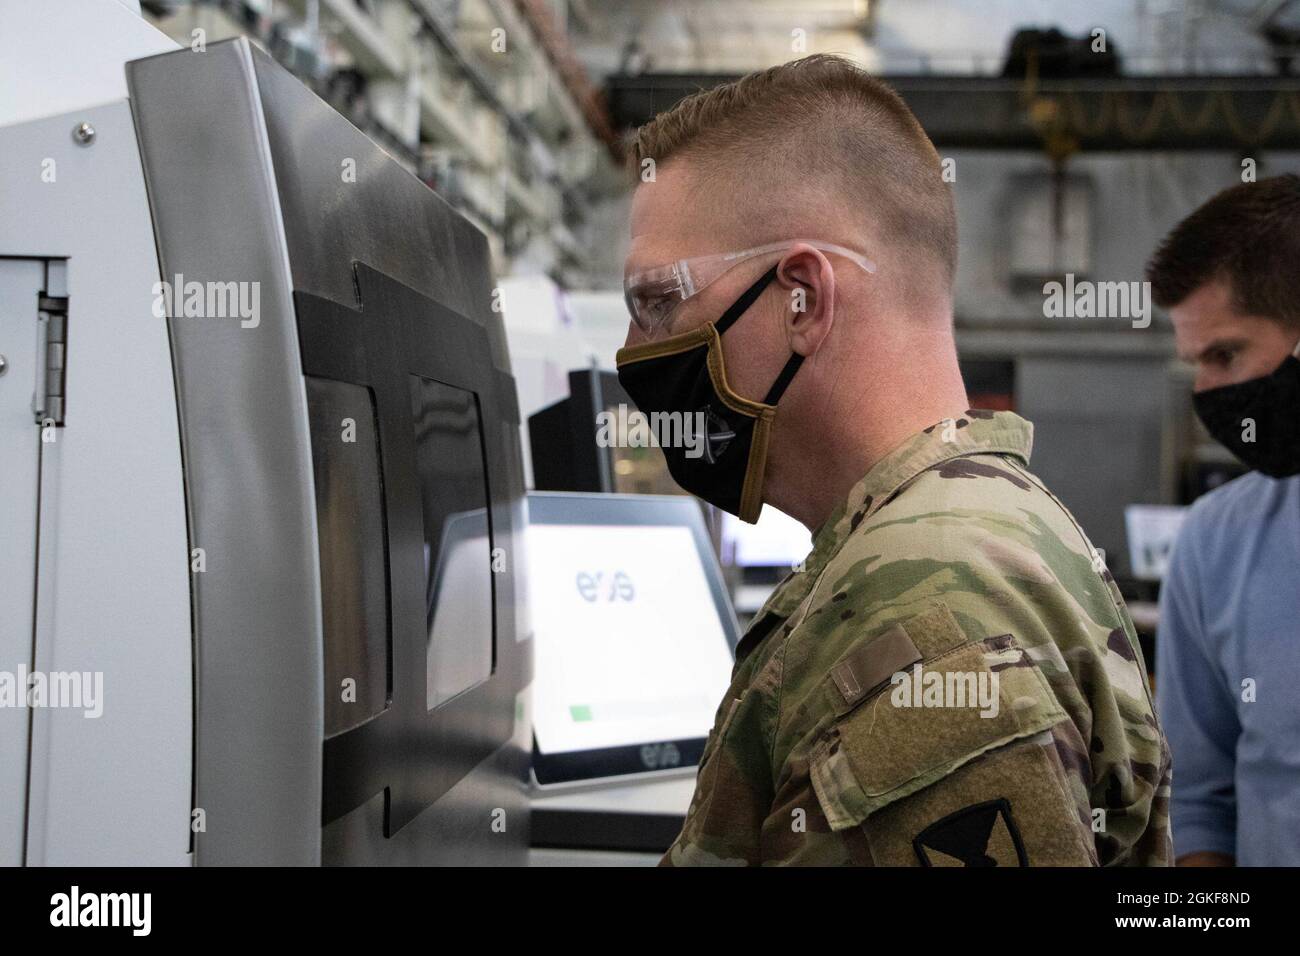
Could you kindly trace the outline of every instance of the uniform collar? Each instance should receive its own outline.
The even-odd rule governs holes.
[[[804,599],[822,570],[861,521],[884,505],[894,493],[922,472],[950,459],[977,454],[1009,454],[1028,464],[1032,446],[1033,428],[1031,423],[1011,412],[979,410],[968,410],[962,417],[937,423],[912,436],[874,465],[851,490],[846,499],[817,530],[813,537],[813,548],[802,566],[774,592],[755,619],[768,612],[783,618],[792,613]]]
[[[883,506],[892,495],[922,472],[951,459],[978,454],[1011,454],[1027,465],[1032,449],[1033,425],[1013,413],[969,409],[963,417],[937,423],[912,436],[874,465],[850,491],[846,500],[819,529],[815,537],[815,552],[824,537],[832,542],[829,552],[833,553],[862,520]]]

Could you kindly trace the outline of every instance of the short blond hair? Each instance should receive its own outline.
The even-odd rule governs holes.
[[[800,202],[842,213],[845,209],[862,211],[861,223],[873,225],[877,238],[932,259],[950,290],[956,269],[957,229],[953,197],[936,150],[913,114],[896,91],[840,56],[814,55],[750,74],[731,83],[695,93],[641,127],[636,133],[629,156],[638,175],[649,158],[659,165],[673,157],[685,157],[710,177],[754,185],[754,194],[743,201],[758,214],[755,203],[778,203],[795,194]]]

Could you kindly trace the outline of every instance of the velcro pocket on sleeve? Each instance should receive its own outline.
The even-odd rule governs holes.
[[[1067,716],[1041,673],[1012,634],[970,642],[946,605],[939,605],[890,629],[858,648],[851,649],[833,666],[822,687],[836,719],[811,751],[810,780],[833,831],[860,825],[869,815],[939,780],[988,751],[1052,727]],[[860,689],[865,679],[876,679],[889,661],[895,665],[888,676],[860,694],[853,690],[842,665],[852,660],[848,671]],[[865,666],[873,646],[888,636],[875,667]]]

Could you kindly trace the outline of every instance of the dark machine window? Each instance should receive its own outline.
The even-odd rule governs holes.
[[[309,376],[306,381],[316,497],[322,596],[325,684],[325,734],[327,738],[359,726],[383,711],[390,702],[389,630],[383,495],[374,401],[368,387]]]
[[[415,438],[415,455],[423,510],[427,644],[427,705],[429,710],[491,677],[494,656],[491,532],[480,413],[477,396],[470,391],[413,375],[410,382]]]

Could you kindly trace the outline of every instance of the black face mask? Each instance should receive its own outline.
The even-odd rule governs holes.
[[[775,265],[732,304],[720,319],[679,335],[619,350],[616,360],[620,382],[643,414],[673,413],[681,419],[680,432],[691,441],[660,442],[672,477],[684,490],[753,524],[761,512],[763,476],[776,405],[804,359],[792,354],[761,403],[736,395],[727,382],[720,336],[746,312],[777,274]]]
[[[1247,465],[1270,477],[1281,478],[1300,474],[1300,360],[1293,353],[1271,374],[1242,382],[1196,393],[1194,397],[1195,410],[1210,434]]]

